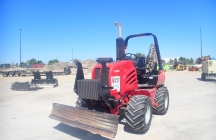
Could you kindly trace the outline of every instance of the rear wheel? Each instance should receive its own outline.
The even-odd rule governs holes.
[[[15,76],[17,77],[20,76],[20,72],[16,71],[18,72],[15,72]]]
[[[166,87],[160,87],[156,92],[156,93],[155,97],[154,102],[158,103],[158,106],[153,106],[153,114],[161,115],[165,115],[167,113],[169,106],[169,95],[168,91]]]
[[[9,74],[9,72],[4,72],[3,75],[3,77],[7,77]]]
[[[10,71],[9,74],[10,77],[13,77],[14,76],[14,72],[12,71]]]
[[[142,95],[134,95],[130,100],[127,107],[127,112],[125,116],[126,118],[126,125],[131,131],[141,133],[139,132],[144,132],[144,133],[148,131],[151,124],[152,116],[152,107],[151,100],[148,96]]]

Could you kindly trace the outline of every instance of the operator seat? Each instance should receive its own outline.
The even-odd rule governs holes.
[[[137,57],[137,59],[135,63],[136,68],[137,70],[137,74],[140,75],[144,74],[146,70],[145,67],[145,57]]]
[[[98,58],[95,60],[99,63],[102,63],[103,61],[107,63],[113,62],[113,58],[109,57],[107,58]]]

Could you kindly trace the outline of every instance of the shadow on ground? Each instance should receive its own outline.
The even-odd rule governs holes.
[[[207,78],[203,81],[200,79],[202,78],[198,78],[196,79],[203,82],[209,82],[216,83],[216,79]]]
[[[62,132],[77,138],[83,140],[111,140],[109,139],[96,134],[93,134],[87,131],[77,128],[61,123],[58,124],[58,125],[54,127],[56,129]]]

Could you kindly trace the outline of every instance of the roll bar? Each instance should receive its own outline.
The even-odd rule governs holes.
[[[146,36],[152,36],[154,40],[154,43],[156,50],[158,61],[159,69],[162,70],[163,69],[162,65],[160,52],[157,38],[154,34],[150,33],[141,33],[143,34],[139,34],[131,35],[127,37],[126,36],[125,43],[125,49],[127,49],[129,39],[132,38]]]

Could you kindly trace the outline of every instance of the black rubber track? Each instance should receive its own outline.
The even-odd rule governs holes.
[[[82,99],[78,98],[77,97],[76,106],[77,107],[81,107],[82,105]]]
[[[152,109],[151,100],[148,96],[142,95],[134,95],[130,100],[127,107],[127,112],[125,116],[126,118],[126,125],[132,132],[139,133],[144,133],[148,131],[151,124],[152,116]],[[147,111],[147,106],[151,107],[150,108],[150,117],[148,122],[146,125],[145,119],[145,115]]]
[[[159,104],[158,105],[157,107],[153,106],[152,109],[153,107],[153,114],[161,115],[165,115],[167,113],[169,106],[169,95],[168,91],[166,87],[161,87],[156,91],[156,95],[154,101]],[[167,94],[168,99],[168,103],[166,109],[165,106],[165,98]]]
[[[78,98],[77,97],[76,106],[77,107],[87,107],[89,106],[85,103],[84,99]]]

